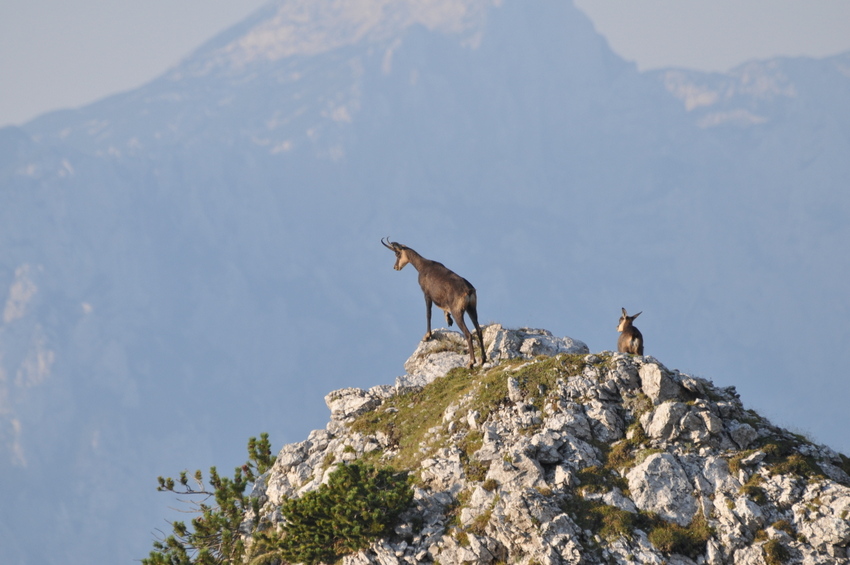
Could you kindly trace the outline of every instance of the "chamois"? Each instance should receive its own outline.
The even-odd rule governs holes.
[[[620,333],[617,344],[619,352],[641,355],[642,357],[644,351],[644,347],[642,334],[637,328],[633,326],[633,321],[643,312],[639,312],[633,316],[628,316],[627,312],[625,308],[621,308],[622,312],[617,328]]]
[[[481,349],[483,366],[485,359],[485,352],[482,331],[477,320],[477,292],[471,283],[447,268],[441,263],[424,258],[411,248],[387,239],[386,243],[382,238],[381,243],[396,254],[395,270],[400,270],[410,262],[418,272],[418,280],[424,295],[426,306],[427,331],[422,340],[430,340],[432,336],[431,325],[432,303],[444,311],[447,323],[451,326],[454,318],[467,341],[470,359],[468,367],[473,368],[476,362],[472,335],[464,323],[463,316],[465,312],[474,325]]]

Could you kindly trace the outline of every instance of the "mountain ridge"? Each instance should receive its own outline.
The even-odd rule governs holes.
[[[285,501],[308,494],[325,484],[338,465],[365,462],[409,471],[414,485],[414,502],[395,525],[395,534],[341,559],[344,565],[387,565],[407,563],[675,563],[679,564],[840,563],[850,562],[850,458],[771,424],[752,410],[745,410],[734,387],[717,388],[710,381],[667,369],[654,358],[609,352],[589,353],[586,344],[539,329],[507,329],[497,324],[486,327],[487,362],[482,369],[466,370],[462,335],[438,329],[433,340],[421,344],[405,365],[409,375],[368,390],[348,388],[329,393],[325,399],[332,416],[326,427],[282,448],[272,468],[257,479],[252,495],[259,498],[260,512],[249,511],[241,531],[272,533],[287,523],[280,510]],[[264,562],[284,563],[271,551]]]

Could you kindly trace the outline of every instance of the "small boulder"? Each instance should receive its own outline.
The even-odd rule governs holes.
[[[677,400],[682,398],[682,387],[663,366],[656,363],[649,363],[641,366],[639,370],[639,375],[641,380],[643,392],[652,400],[655,405],[661,404],[667,400]]]
[[[630,470],[627,477],[632,498],[638,508],[642,510],[655,512],[664,519],[686,527],[690,523],[698,508],[697,502],[692,493],[693,489],[687,475],[674,456],[668,453],[656,453],[651,455],[644,461]]]
[[[325,398],[325,402],[331,412],[331,419],[338,421],[357,416],[366,412],[372,410],[381,404],[381,399],[365,390],[357,388],[349,387],[330,392]]]

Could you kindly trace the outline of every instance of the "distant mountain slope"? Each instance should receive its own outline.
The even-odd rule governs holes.
[[[0,465],[12,486],[0,490],[2,543],[37,563],[136,558],[147,546],[147,527],[164,512],[151,501],[152,478],[189,461],[200,466],[238,457],[237,445],[263,430],[286,442],[322,424],[321,399],[328,389],[375,384],[398,372],[404,355],[423,333],[422,298],[411,272],[395,273],[379,238],[388,235],[461,273],[478,288],[481,321],[550,327],[555,333],[581,335],[595,351],[614,347],[619,308],[639,309],[648,352],[684,369],[725,376],[761,411],[845,450],[849,386],[839,354],[850,336],[846,322],[848,211],[847,57],[759,62],[724,76],[675,71],[642,74],[612,53],[581,12],[565,2],[364,2],[338,13],[333,2],[274,2],[210,42],[154,82],[80,109],[47,114],[20,128],[0,129],[0,289],[4,293],[0,345]],[[65,555],[31,538],[48,529]]]

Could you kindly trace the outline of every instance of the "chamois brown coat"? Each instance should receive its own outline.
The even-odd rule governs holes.
[[[449,327],[453,324],[453,316],[467,341],[470,359],[468,367],[472,368],[476,362],[472,335],[464,322],[463,315],[467,314],[475,327],[482,355],[482,366],[485,360],[485,352],[482,332],[477,317],[477,298],[476,291],[472,284],[440,263],[424,258],[411,248],[392,241],[381,240],[383,245],[396,254],[395,270],[400,270],[409,263],[418,271],[418,280],[426,301],[426,310],[427,332],[422,340],[428,340],[432,337],[431,324],[432,303],[443,310]]]
[[[642,356],[644,352],[644,347],[642,334],[637,328],[633,326],[633,321],[643,312],[639,312],[633,316],[628,316],[626,309],[622,308],[622,313],[617,328],[620,333],[618,340],[618,351],[620,352],[640,355]]]

